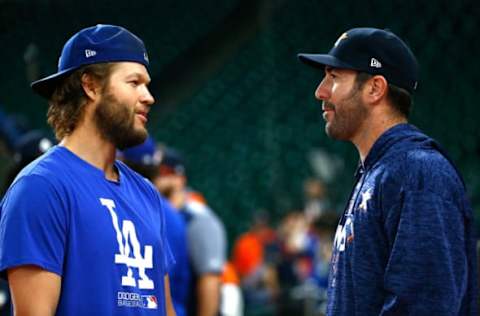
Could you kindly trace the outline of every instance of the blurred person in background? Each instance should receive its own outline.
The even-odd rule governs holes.
[[[274,253],[277,243],[275,231],[269,226],[268,215],[265,211],[258,211],[254,214],[253,222],[249,230],[238,237],[233,246],[232,257],[232,262],[240,278],[240,282],[245,301],[246,311],[246,315],[276,315],[277,297],[279,293],[279,286],[276,268],[275,254]]]
[[[332,255],[333,241],[335,234],[336,225],[338,225],[339,215],[331,211],[323,212],[311,225],[310,228],[310,236],[312,251],[312,265],[309,279],[314,282],[312,284],[317,288],[317,294],[314,299],[314,305],[315,315],[325,315],[327,311],[327,293],[328,287],[329,265]]]
[[[245,307],[244,300],[240,283],[240,279],[235,267],[231,261],[227,261],[225,265],[223,270],[221,280],[220,309],[219,316],[243,316]]]
[[[328,200],[327,190],[324,183],[320,179],[310,178],[304,181],[303,189],[305,202],[304,211],[308,222],[312,223],[319,217],[323,214],[329,211],[330,204]]]
[[[301,252],[303,259],[305,270],[304,276],[299,281],[304,288],[303,295],[306,301],[304,312],[309,315],[324,315],[326,312],[326,302],[328,282],[328,271],[336,225],[338,222],[338,217],[335,212],[331,209],[327,188],[322,180],[315,178],[309,178],[304,181],[304,195],[305,199],[304,212],[309,227],[304,246]]]
[[[160,149],[161,160],[159,168],[159,175],[154,182],[159,191],[167,198],[176,209],[180,210],[187,223],[187,242],[192,272],[192,280],[189,315],[204,316],[213,316],[218,314],[220,310],[222,275],[226,260],[227,243],[225,230],[222,222],[206,203],[202,195],[190,189],[187,185],[187,179],[185,165],[182,157],[175,149],[164,147]]]
[[[328,54],[299,54],[300,60],[312,66],[323,69],[325,73],[315,92],[315,97],[322,102],[323,117],[326,122],[325,131],[331,138],[353,143],[358,150],[360,161],[356,174],[356,182],[336,232],[329,278],[327,315],[477,315],[477,264],[473,226],[473,214],[461,175],[438,143],[407,122],[414,93],[418,83],[418,64],[410,48],[398,37],[390,31],[373,28],[355,28],[342,33]]]
[[[186,225],[184,219],[177,210],[173,209],[169,201],[165,201],[165,211],[166,237],[168,241],[175,259],[175,264],[169,272],[172,300],[177,316],[186,316],[190,292],[190,268],[188,256],[186,229]],[[159,175],[159,165],[161,160],[161,156],[158,150],[155,141],[152,137],[148,137],[145,142],[139,145],[126,149],[119,153],[119,158],[125,162],[131,169],[137,172],[153,183],[154,183]]]
[[[299,315],[304,314],[304,303],[305,297],[304,293],[296,294],[298,287],[301,286],[310,273],[312,265],[307,252],[307,248],[309,245],[309,225],[305,213],[298,210],[292,210],[285,215],[281,220],[278,230],[278,239],[280,250],[280,255],[277,267],[279,284],[281,290],[278,302],[278,315]]]
[[[8,167],[2,190],[2,196],[3,196],[19,172],[31,162],[46,152],[56,143],[52,137],[42,130],[31,130],[22,135],[15,143],[13,150],[13,164]]]
[[[317,218],[311,225],[310,233],[312,234],[317,242],[315,248],[314,277],[319,286],[326,291],[328,287],[328,273],[329,263],[331,259],[334,238],[336,227],[338,223],[339,217],[335,212],[328,211]]]

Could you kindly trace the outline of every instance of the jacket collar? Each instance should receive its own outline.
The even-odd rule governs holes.
[[[410,137],[414,134],[417,134],[423,138],[427,137],[419,131],[419,129],[412,125],[407,123],[402,123],[394,126],[385,131],[375,142],[368,154],[364,162],[359,161],[357,169],[354,176],[358,179],[363,173],[371,168],[388,150],[393,145],[406,137]]]

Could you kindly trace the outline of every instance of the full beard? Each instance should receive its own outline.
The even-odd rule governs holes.
[[[134,129],[135,112],[128,105],[120,102],[110,93],[106,93],[96,108],[94,116],[94,120],[101,136],[102,137],[113,144],[120,150],[138,145],[144,142],[148,136],[148,132],[145,128],[141,129]]]
[[[351,140],[358,130],[365,119],[367,115],[366,109],[360,98],[360,94],[355,91],[353,91],[351,95],[342,101],[341,107],[329,102],[325,102],[324,107],[327,108],[333,109],[334,115],[331,121],[326,121],[325,131],[330,138],[338,140]]]

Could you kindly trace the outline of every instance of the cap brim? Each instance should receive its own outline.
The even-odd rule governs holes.
[[[69,74],[77,68],[66,69],[36,81],[32,82],[30,86],[34,92],[43,97],[49,100],[52,95],[60,81],[61,81]]]
[[[317,68],[323,68],[326,66],[337,68],[350,69],[356,69],[356,68],[347,63],[346,63],[331,55],[325,54],[304,54],[302,53],[297,55],[298,59],[302,62],[310,66]]]

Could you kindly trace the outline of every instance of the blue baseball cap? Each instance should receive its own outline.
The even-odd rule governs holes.
[[[97,25],[83,29],[74,35],[65,43],[58,64],[58,72],[36,81],[31,84],[33,91],[43,97],[49,99],[52,95],[61,80],[82,66],[91,64],[126,61],[136,62],[148,67],[149,61],[145,46],[141,39],[123,27],[112,25],[97,24]]]
[[[161,153],[157,150],[157,146],[155,141],[150,135],[143,143],[126,149],[118,153],[118,157],[128,162],[140,165],[149,166],[158,166],[162,158]]]
[[[297,55],[300,61],[315,67],[319,67],[330,66],[336,68],[349,69],[374,75],[380,75],[384,76],[388,83],[404,89],[411,93],[417,88],[419,71],[417,61],[414,55],[410,49],[400,38],[390,31],[373,28],[354,28],[347,31],[340,36],[327,54],[306,54],[302,53]]]

